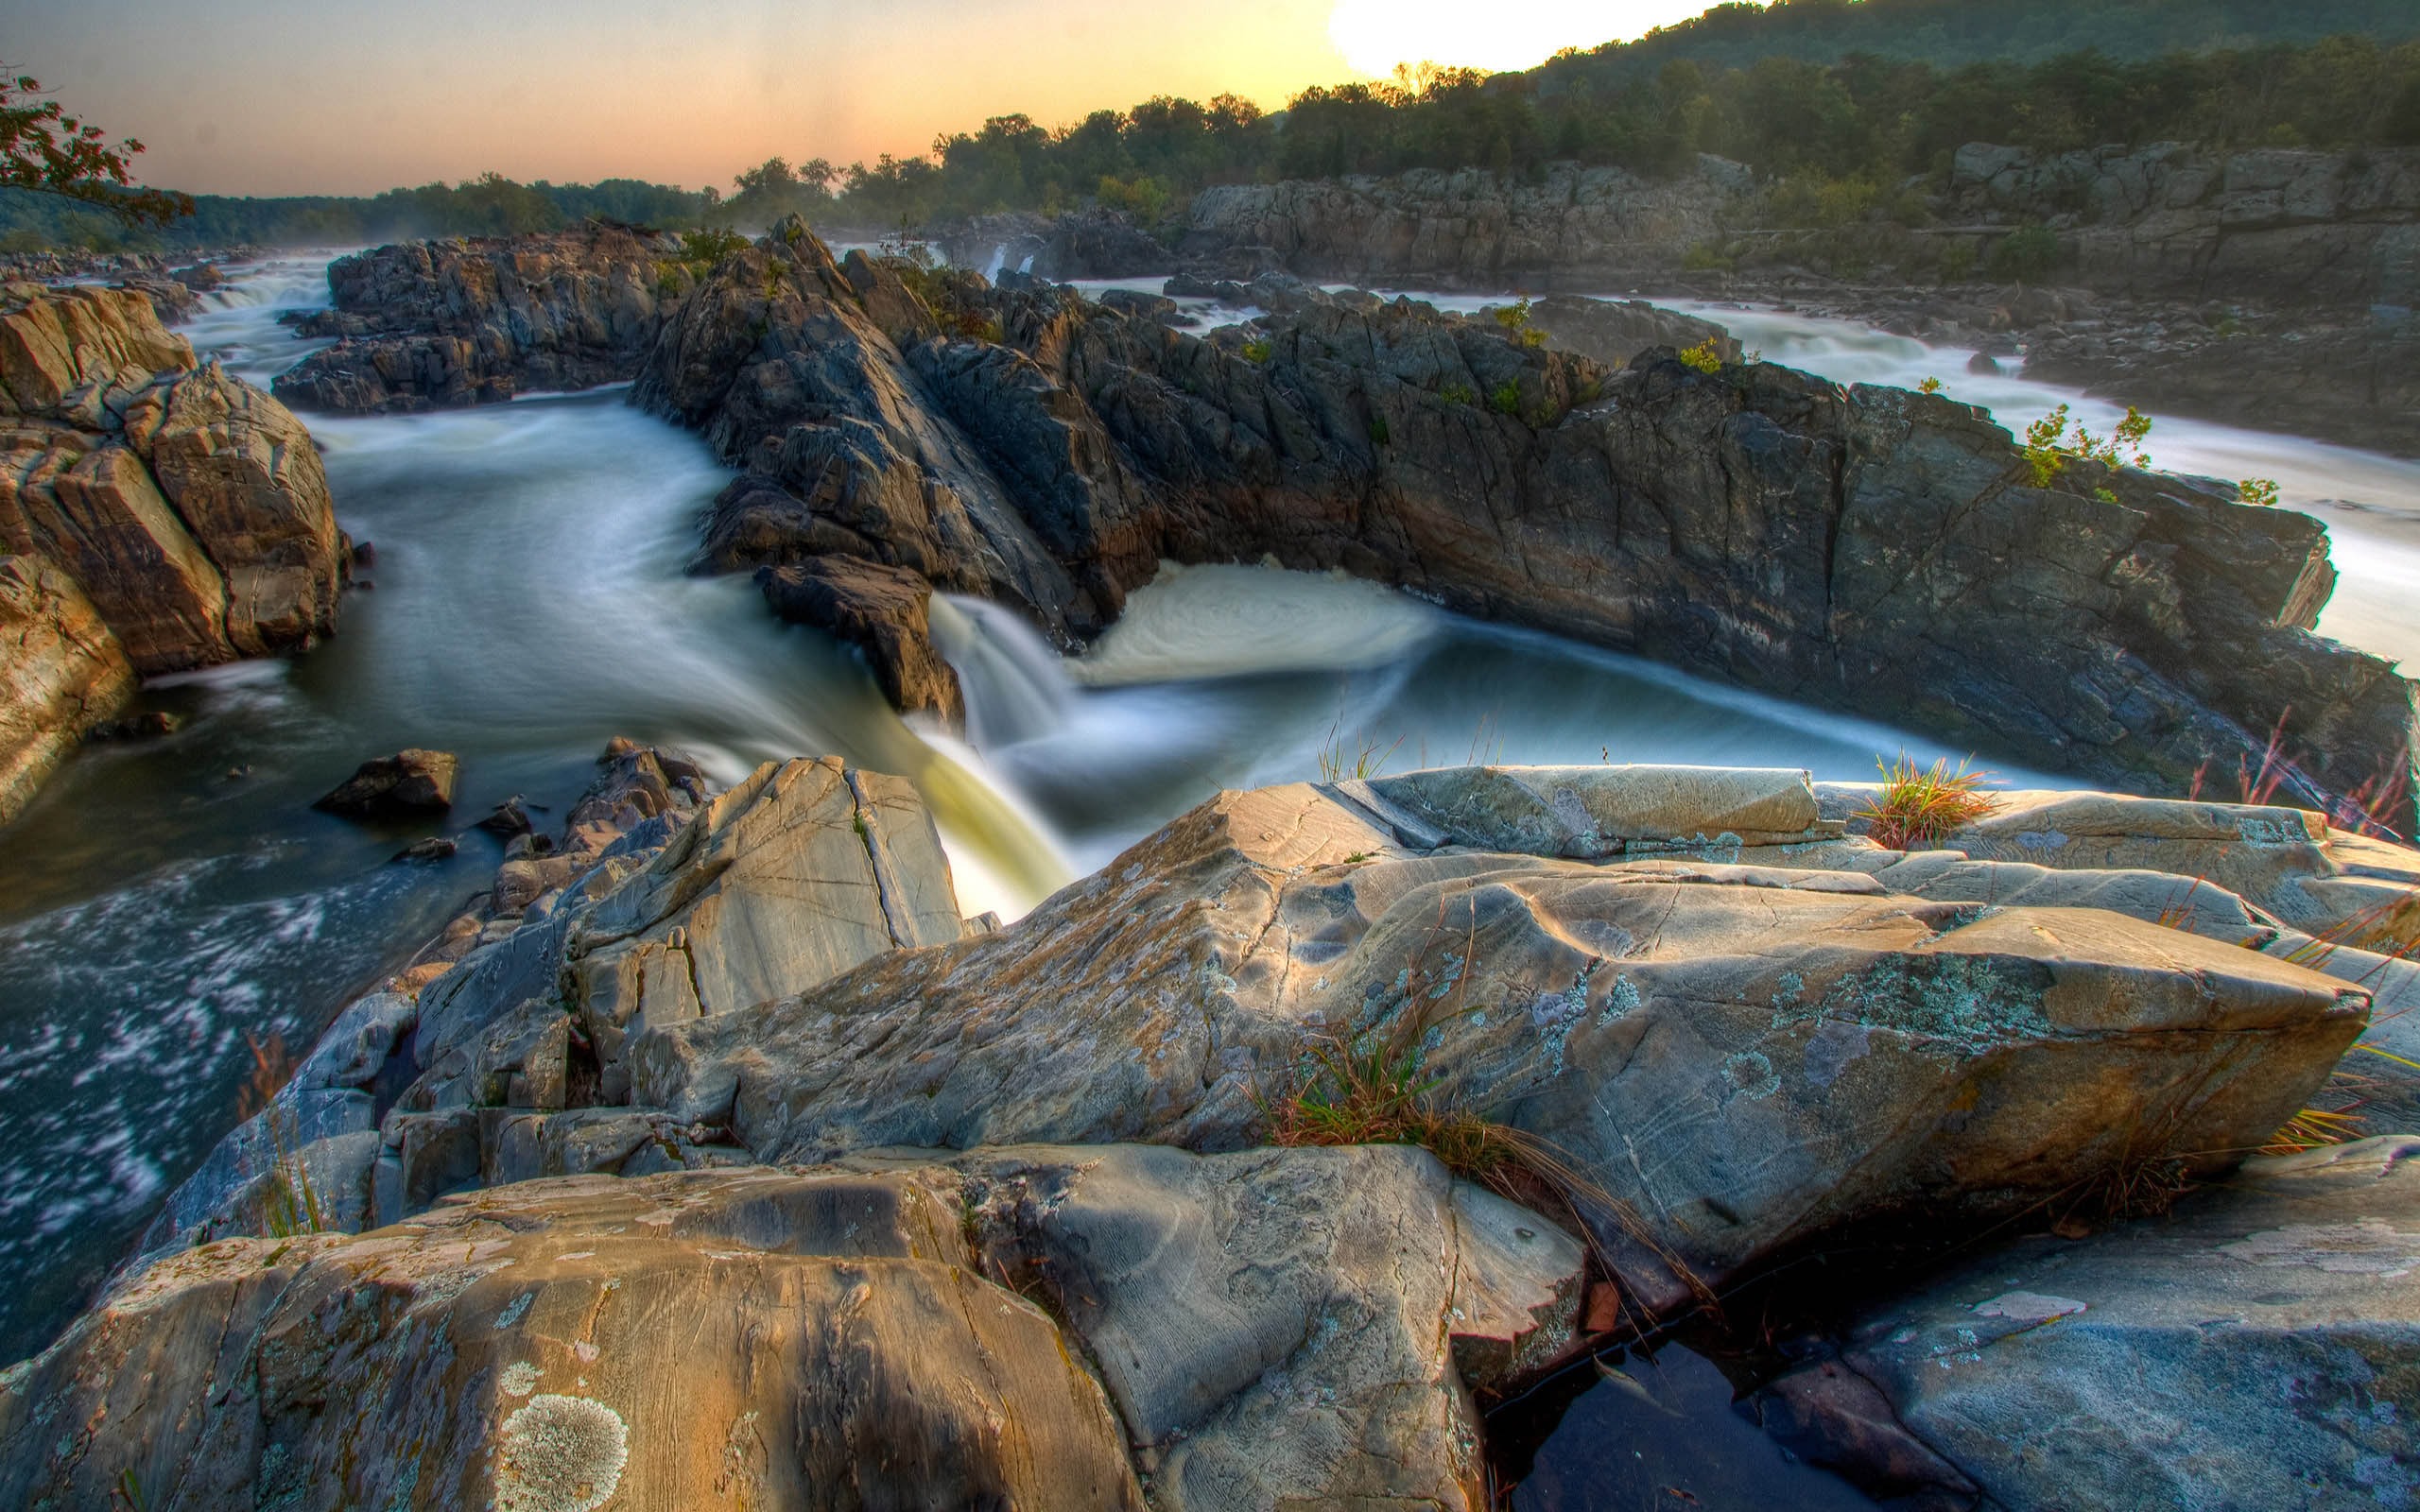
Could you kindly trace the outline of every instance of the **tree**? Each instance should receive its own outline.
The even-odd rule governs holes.
[[[132,187],[130,159],[146,150],[142,143],[130,137],[112,146],[102,129],[66,114],[60,101],[45,97],[41,85],[32,77],[0,77],[0,186],[91,202],[128,221],[162,225],[193,213],[194,201],[185,194]]]

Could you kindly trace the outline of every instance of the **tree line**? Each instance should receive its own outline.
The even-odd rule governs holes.
[[[1633,43],[1564,55],[1538,69],[1506,76],[1424,65],[1387,80],[1306,89],[1275,113],[1231,94],[1201,103],[1164,95],[1054,129],[1017,113],[937,138],[926,154],[847,164],[774,158],[736,175],[728,195],[619,180],[586,185],[523,184],[494,174],[359,198],[193,198],[191,213],[152,230],[95,202],[121,190],[112,183],[75,199],[0,188],[0,251],[60,245],[115,248],[367,244],[422,235],[500,234],[552,229],[593,217],[677,228],[761,228],[791,211],[826,229],[890,230],[991,212],[1108,205],[1152,228],[1173,224],[1194,193],[1213,184],[1477,166],[1535,177],[1558,161],[1671,175],[1708,152],[1747,164],[1781,186],[1775,201],[1819,224],[1867,214],[1921,176],[1941,174],[1958,146],[1981,141],[2049,150],[2171,140],[2219,146],[2420,146],[2420,41],[2395,41],[2395,20],[2420,30],[2413,0],[1786,0],[1769,9],[1731,4]],[[2151,26],[2249,26],[2248,17],[2273,31],[2330,18],[2375,21],[2378,31],[2126,57]],[[2048,37],[2088,36],[2095,16],[2112,43],[2037,58],[1961,59],[1960,48],[2007,43],[2012,27]],[[1949,60],[1861,48],[1890,24]],[[1861,46],[1840,57],[1800,56],[1846,40]]]

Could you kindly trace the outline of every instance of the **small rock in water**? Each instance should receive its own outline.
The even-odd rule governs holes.
[[[179,716],[164,711],[147,711],[111,720],[94,729],[88,738],[95,740],[125,740],[153,738],[173,733],[182,724]]]
[[[377,550],[372,541],[361,541],[353,545],[353,560],[355,567],[367,568],[374,565],[377,558]]]
[[[363,763],[354,776],[317,801],[313,807],[353,818],[375,818],[441,812],[451,807],[459,760],[450,752],[413,748]]]
[[[1999,362],[1988,352],[1978,352],[1970,359],[1966,369],[1970,374],[1984,376],[1996,376],[2002,374],[2003,369]]]
[[[493,812],[476,822],[477,828],[507,838],[530,833],[533,826],[522,796],[516,794],[497,805]]]
[[[442,836],[428,836],[414,842],[395,854],[394,861],[429,862],[443,860],[455,856],[458,845],[453,838]]]

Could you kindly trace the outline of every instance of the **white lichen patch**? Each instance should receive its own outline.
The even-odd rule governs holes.
[[[505,1421],[496,1445],[493,1512],[593,1512],[614,1495],[628,1461],[628,1428],[615,1411],[591,1400],[550,1394],[535,1397]]]
[[[508,1365],[500,1375],[500,1388],[506,1395],[517,1398],[527,1397],[535,1389],[543,1374],[541,1369],[528,1362],[519,1361]]]
[[[2420,1269],[2420,1233],[2404,1233],[2379,1219],[2366,1218],[2354,1223],[2318,1226],[2296,1226],[2253,1233],[2240,1241],[2219,1246],[2219,1252],[2255,1264],[2308,1266],[2328,1273],[2398,1279]]]

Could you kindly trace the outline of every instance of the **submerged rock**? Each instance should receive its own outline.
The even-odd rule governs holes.
[[[313,807],[352,818],[389,818],[445,812],[451,807],[458,768],[458,758],[449,752],[414,748],[363,762],[352,777],[315,802]]]

